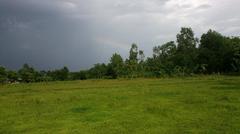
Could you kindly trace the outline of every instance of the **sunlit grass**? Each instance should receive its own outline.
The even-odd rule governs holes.
[[[180,134],[193,133],[226,134],[224,133],[235,134],[240,133],[240,77],[218,76],[210,76],[206,77],[184,78],[153,79],[113,80],[94,80],[80,81],[58,82],[27,84],[17,84],[0,86],[0,134],[17,133],[31,134],[38,133],[82,133],[117,134],[121,133],[125,134],[128,133],[147,134],[151,133],[162,134]]]

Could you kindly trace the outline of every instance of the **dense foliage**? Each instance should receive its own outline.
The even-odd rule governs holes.
[[[28,83],[30,82],[53,81],[77,80],[92,79],[111,78],[126,77],[130,78],[139,77],[151,77],[174,76],[183,76],[195,74],[211,74],[216,73],[220,74],[227,73],[240,73],[240,37],[226,37],[215,31],[211,30],[201,36],[200,41],[194,35],[194,33],[191,28],[182,28],[179,34],[177,34],[177,42],[171,41],[159,46],[155,46],[153,49],[153,56],[145,59],[145,56],[143,50],[139,50],[137,44],[132,44],[129,52],[129,56],[125,61],[119,54],[115,53],[111,56],[109,64],[101,63],[96,64],[88,70],[77,72],[70,72],[66,66],[61,69],[52,71],[38,71],[26,64],[17,72],[5,69],[4,67],[0,67],[0,83],[11,82],[24,82]]]

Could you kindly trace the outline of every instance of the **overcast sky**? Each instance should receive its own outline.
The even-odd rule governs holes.
[[[52,69],[59,68],[65,65],[74,71],[91,67],[94,63],[107,62],[112,54],[112,53],[117,52],[126,57],[132,43],[138,43],[139,49],[143,49],[147,56],[151,55],[153,46],[160,45],[165,42],[174,40],[181,27],[192,27],[197,37],[211,28],[225,35],[232,36],[240,36],[240,0],[0,0],[0,64],[11,69],[19,69],[24,63],[28,63],[39,69]]]

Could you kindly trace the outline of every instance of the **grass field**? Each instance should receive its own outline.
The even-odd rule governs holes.
[[[0,134],[16,134],[20,133],[27,134],[74,134],[78,133],[83,134],[126,134],[130,133],[143,134],[216,134],[240,134],[240,77],[220,76],[204,76],[206,77],[184,78],[148,79],[118,80],[95,80],[45,83],[5,85],[0,87]]]

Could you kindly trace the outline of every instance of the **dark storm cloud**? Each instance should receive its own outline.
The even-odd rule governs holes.
[[[24,63],[28,63],[40,69],[49,69],[58,68],[67,65],[73,70],[88,68],[93,64],[99,62],[107,62],[111,54],[115,52],[119,52],[126,58],[130,45],[134,42],[139,44],[140,49],[144,49],[147,55],[151,55],[152,47],[170,40],[175,40],[175,36],[181,26],[191,26],[199,37],[202,32],[206,32],[210,28],[215,29],[227,35],[239,35],[240,29],[240,18],[238,6],[240,2],[233,0],[228,1],[224,0],[215,1],[205,0],[112,0],[90,0],[86,1],[82,0],[0,0],[0,64],[15,69],[19,68]]]
[[[0,19],[0,23],[1,35],[0,39],[1,43],[0,56],[0,60],[1,64],[9,66],[11,68],[18,68],[24,63],[29,63],[41,69],[50,68],[55,68],[60,67],[64,65],[69,65],[72,69],[83,68],[95,62],[94,58],[91,53],[93,53],[91,46],[93,48],[92,42],[89,37],[91,31],[88,27],[88,22],[79,19],[77,20],[71,18],[67,16],[69,13],[64,11],[66,9],[56,2],[52,3],[45,1],[47,3],[42,2],[26,1],[0,1],[0,10],[1,14]]]

